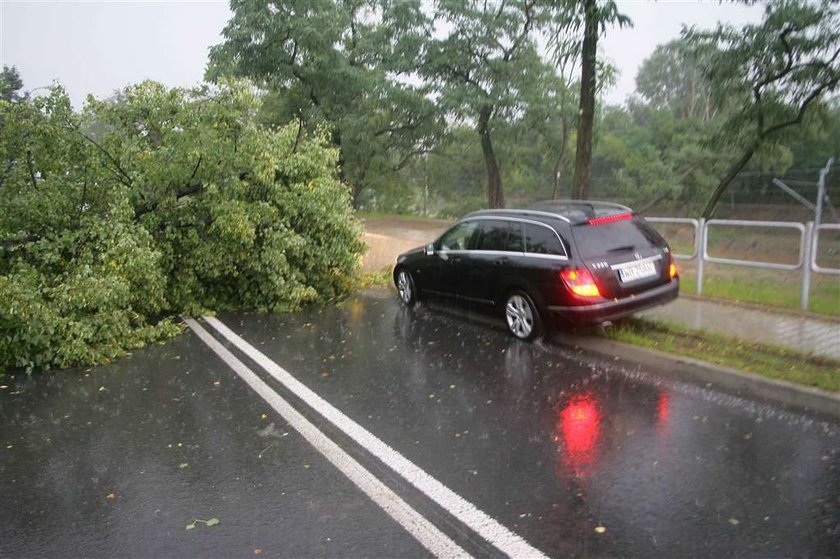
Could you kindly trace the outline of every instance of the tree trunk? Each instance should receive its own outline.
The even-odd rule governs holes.
[[[342,145],[342,135],[340,129],[336,128],[332,132],[331,142],[338,148],[337,170],[337,175],[340,182],[349,187],[352,199],[351,202],[354,209],[358,209],[358,197],[362,189],[362,184],[351,183],[345,169],[346,162]]]
[[[739,160],[731,166],[724,177],[716,187],[702,213],[701,217],[708,219],[712,216],[718,202],[728,186],[732,181],[749,162],[758,146],[758,143],[753,143],[745,152]]]
[[[505,207],[505,202],[500,172],[494,151],[490,134],[489,123],[490,117],[492,113],[492,107],[485,107],[480,110],[478,125],[478,132],[480,136],[486,171],[486,192],[488,208],[493,209]]]
[[[596,0],[584,0],[585,18],[585,26],[581,57],[581,84],[580,105],[575,163],[572,196],[578,199],[588,198],[591,175],[592,134],[593,129],[596,86],[596,67],[598,27]]]
[[[562,175],[565,168],[568,155],[568,146],[569,124],[567,117],[563,117],[561,121],[562,131],[561,148],[560,153],[554,167],[554,188],[552,198],[554,200],[560,199],[562,190]]]

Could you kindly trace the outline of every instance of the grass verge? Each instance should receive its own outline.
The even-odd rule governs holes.
[[[840,361],[799,353],[785,348],[727,337],[704,331],[693,330],[656,321],[631,319],[601,332],[608,338],[669,353],[676,354],[776,379],[836,392],[840,391]]]
[[[369,272],[361,272],[355,275],[353,279],[353,289],[362,289],[374,287],[380,287],[387,288],[393,283],[391,266],[387,266],[378,270]]]
[[[764,278],[751,280],[740,278],[730,278],[712,277],[705,280],[703,286],[703,295],[713,297],[796,310],[800,310],[800,285],[785,283]],[[809,310],[814,313],[832,316],[840,316],[840,282],[830,278],[825,281],[814,282],[811,288]],[[681,292],[696,293],[696,278],[686,275],[681,278]]]

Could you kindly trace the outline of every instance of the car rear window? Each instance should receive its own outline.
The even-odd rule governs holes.
[[[526,246],[525,250],[527,253],[566,256],[566,252],[555,232],[550,228],[527,223],[524,225]]]
[[[640,218],[635,218],[597,225],[582,224],[573,227],[574,235],[577,249],[582,257],[599,257],[611,252],[617,252],[625,250],[637,250],[641,248],[659,247],[664,246],[665,242],[657,232]]]

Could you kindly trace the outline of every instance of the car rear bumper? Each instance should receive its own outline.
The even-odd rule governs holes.
[[[628,316],[643,309],[667,303],[677,298],[679,291],[679,284],[678,279],[672,279],[669,283],[642,293],[625,298],[587,305],[573,306],[549,306],[548,309],[556,319],[564,322],[579,323],[596,323],[613,320]]]

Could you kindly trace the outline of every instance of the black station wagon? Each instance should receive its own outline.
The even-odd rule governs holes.
[[[433,243],[400,255],[397,259],[393,275],[401,301],[411,307],[420,299],[435,299],[503,316],[510,332],[519,339],[529,340],[539,336],[544,324],[555,321],[570,323],[599,323],[624,317],[642,309],[669,302],[677,297],[679,288],[677,271],[668,244],[645,220],[626,207],[611,203],[573,201],[540,203],[525,209],[483,210],[466,215]]]

